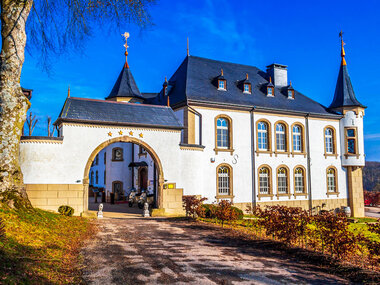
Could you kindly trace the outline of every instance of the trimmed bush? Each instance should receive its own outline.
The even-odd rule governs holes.
[[[203,201],[207,200],[207,198],[196,198],[198,197],[191,195],[193,196],[183,196],[183,206],[186,212],[186,217],[191,217],[194,219],[198,217],[204,217],[205,215],[203,205]]]
[[[74,213],[74,209],[71,207],[67,205],[63,205],[58,208],[58,212],[63,215],[71,217]]]
[[[218,206],[219,205],[209,204],[203,204],[202,206],[204,209],[205,214],[205,218],[216,218],[216,213]],[[235,215],[239,221],[240,220],[243,219],[244,215],[243,211],[236,207],[232,206],[231,207],[231,211],[235,212],[234,213],[234,217]]]
[[[243,211],[240,209],[234,206],[231,207],[232,209],[235,213],[235,216],[236,214],[238,220],[239,220],[243,219],[244,215]]]

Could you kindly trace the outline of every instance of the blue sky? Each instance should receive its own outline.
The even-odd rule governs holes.
[[[359,1],[246,1],[206,0],[178,1],[160,0],[150,9],[154,25],[144,30],[132,25],[113,30],[109,32],[94,30],[92,38],[79,50],[71,50],[69,53],[53,59],[52,71],[49,76],[38,65],[38,57],[30,54],[26,55],[21,81],[22,87],[34,89],[31,110],[40,118],[33,135],[46,135],[46,118],[49,114],[55,120],[66,98],[68,85],[71,85],[71,96],[102,99],[108,95],[124,63],[124,44],[121,32],[130,31],[128,61],[140,90],[144,92],[156,92],[160,90],[165,76],[170,77],[186,56],[186,37],[190,39],[190,54],[198,56],[256,66],[264,70],[266,65],[276,62],[288,65],[288,75],[295,88],[317,101],[328,106],[333,98],[340,61],[340,42],[338,34],[341,29],[345,32],[344,37],[348,69],[356,95],[360,102],[368,107],[364,120],[365,128],[365,145],[367,160],[380,160],[380,131],[378,127],[380,121],[377,112],[380,108],[380,80],[378,75],[380,38],[379,32],[380,22],[378,15],[380,8],[380,1],[373,0]]]

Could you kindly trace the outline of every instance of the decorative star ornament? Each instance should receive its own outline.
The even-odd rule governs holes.
[[[131,130],[129,133],[130,136],[133,136],[133,132]]]
[[[112,136],[112,132],[108,132],[108,136],[112,137],[110,136]]]
[[[123,135],[123,131],[120,130],[118,133],[120,134],[118,135]]]
[[[143,133],[140,133],[139,136],[141,138],[143,138]]]

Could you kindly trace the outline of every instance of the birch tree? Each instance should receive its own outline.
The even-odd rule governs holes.
[[[1,30],[2,44],[0,58],[0,204],[5,204],[13,208],[32,208],[26,193],[19,161],[19,145],[26,114],[31,105],[21,90],[20,79],[26,49],[34,56],[40,58],[40,63],[45,69],[49,67],[49,60],[54,56],[60,55],[69,50],[76,49],[90,37],[93,30],[100,29],[107,31],[114,30],[131,23],[144,27],[150,23],[150,19],[148,11],[154,0],[107,0],[103,1],[83,0],[1,0]]]

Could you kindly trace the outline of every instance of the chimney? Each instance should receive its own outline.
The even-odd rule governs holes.
[[[283,65],[274,63],[272,64],[267,66],[267,74],[272,78],[274,86],[277,87],[281,87],[288,86],[287,70],[287,66],[285,65]]]

